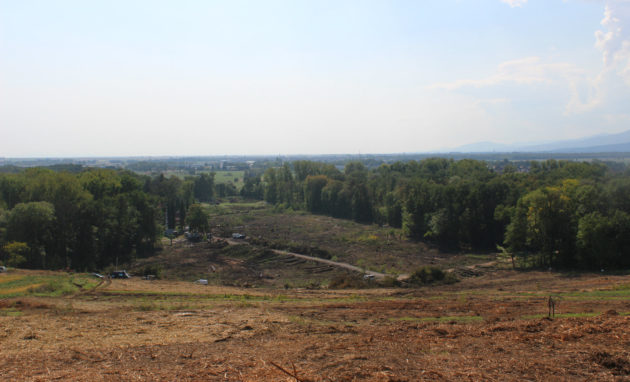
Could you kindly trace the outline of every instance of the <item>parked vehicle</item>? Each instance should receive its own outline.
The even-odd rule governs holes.
[[[245,239],[246,236],[244,234],[238,233],[233,233],[232,236],[233,239]]]
[[[197,242],[201,241],[202,237],[202,234],[197,232],[186,232],[185,235],[188,241],[193,242]]]
[[[164,236],[169,237],[175,237],[179,236],[180,233],[177,230],[169,228],[170,229],[166,229],[164,233]]]
[[[6,267],[4,266],[0,266],[0,273],[5,272],[6,272]]]
[[[113,278],[117,278],[126,279],[130,277],[128,273],[124,270],[120,270],[118,271],[114,271],[110,273],[110,277]]]

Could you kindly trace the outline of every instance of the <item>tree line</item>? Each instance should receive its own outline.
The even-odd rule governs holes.
[[[188,212],[198,213],[195,202],[212,201],[215,195],[214,174],[204,174],[184,178],[159,176],[141,176],[129,171],[102,169],[86,169],[70,172],[39,168],[31,168],[17,172],[0,174],[0,260],[8,265],[49,269],[70,268],[78,270],[88,270],[101,269],[110,265],[126,263],[136,257],[148,256],[155,250],[157,241],[165,228],[173,228],[185,225]]]
[[[398,162],[369,169],[361,162],[349,162],[342,166],[330,163],[300,160],[246,173],[243,187],[238,191],[233,185],[215,184],[213,172],[183,178],[141,175],[125,170],[63,168],[57,169],[33,168],[0,174],[0,258],[4,263],[34,268],[71,268],[81,270],[97,269],[151,254],[164,228],[176,228],[188,224],[202,233],[210,229],[202,209],[197,203],[240,194],[243,198],[263,200],[281,208],[307,211],[368,224],[376,224],[399,228],[410,239],[427,241],[448,249],[482,251],[495,250],[499,247],[536,265],[592,269],[630,267],[630,172],[626,166],[598,162],[546,161],[528,163],[527,172],[505,163],[498,172],[485,161],[430,158],[419,161]]]
[[[260,181],[264,200],[275,205],[367,223],[374,223],[399,228],[411,239],[428,241],[450,249],[465,250],[494,250],[501,245],[515,256],[520,256],[539,266],[582,268],[630,267],[630,173],[626,166],[610,166],[600,162],[547,161],[530,163],[527,172],[519,172],[514,166],[505,165],[500,173],[492,170],[486,162],[466,159],[457,161],[440,158],[431,158],[420,161],[399,162],[368,170],[361,162],[349,162],[341,169],[330,164],[307,161],[299,161],[266,170]]]

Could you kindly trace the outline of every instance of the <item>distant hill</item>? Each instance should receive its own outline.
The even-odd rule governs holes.
[[[619,153],[630,152],[630,141],[625,143],[611,144],[607,145],[593,146],[574,148],[570,148],[554,150],[554,152],[559,153],[611,153],[615,152]]]
[[[491,142],[481,142],[460,146],[451,150],[451,152],[487,153],[490,152],[543,152],[572,153],[618,152],[630,152],[630,129],[621,133],[613,134],[597,135],[578,139],[557,141],[533,144],[522,143],[508,144],[503,144]]]

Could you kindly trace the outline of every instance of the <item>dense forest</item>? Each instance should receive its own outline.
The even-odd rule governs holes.
[[[135,257],[147,256],[153,252],[165,226],[172,227],[185,222],[187,212],[195,200],[208,201],[213,199],[215,187],[213,177],[207,174],[183,179],[159,175],[152,177],[136,175],[132,172],[100,169],[87,169],[72,172],[38,168],[33,168],[18,172],[0,175],[0,258],[8,265],[35,268],[70,268],[80,270],[101,269],[109,265],[128,262]]]
[[[502,163],[499,170],[483,161],[432,158],[419,161],[397,162],[370,169],[360,162],[348,162],[343,167],[329,163],[302,160],[248,171],[240,191],[232,184],[215,184],[213,173],[204,173],[183,177],[156,175],[139,175],[130,171],[74,167],[16,169],[0,175],[0,259],[7,264],[35,268],[71,268],[81,270],[97,269],[151,254],[164,229],[185,225],[191,211],[199,216],[199,203],[237,195],[250,199],[264,200],[282,210],[291,209],[398,228],[410,239],[430,242],[449,250],[495,251],[499,249],[526,259],[535,266],[594,269],[630,267],[630,171],[623,165],[609,165],[599,162],[546,161],[529,163],[526,167]]]
[[[495,250],[500,246],[513,255],[526,257],[536,266],[547,266],[596,269],[630,267],[630,174],[625,166],[550,160],[542,162],[531,162],[526,172],[517,171],[516,167],[507,164],[500,173],[491,170],[486,162],[471,160],[452,160],[435,158],[421,161],[399,162],[369,170],[360,162],[347,163],[342,172],[332,165],[314,162],[299,161],[276,168],[267,169],[260,183],[264,199],[271,203],[295,209],[305,209],[314,213],[401,228],[408,238],[433,242],[443,247],[458,250]]]

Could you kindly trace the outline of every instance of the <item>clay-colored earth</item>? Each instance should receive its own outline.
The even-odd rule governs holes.
[[[118,280],[90,291],[67,297],[18,297],[0,300],[0,380],[25,381],[80,380],[85,381],[153,380],[306,381],[376,381],[461,380],[472,381],[629,380],[630,371],[630,276],[581,275],[573,277],[549,273],[496,271],[452,285],[412,290],[400,289],[348,291],[239,289],[197,285],[181,282]],[[556,299],[556,318],[547,318],[549,294]]]

